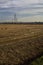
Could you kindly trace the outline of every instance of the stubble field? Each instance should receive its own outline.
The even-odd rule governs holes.
[[[43,56],[43,24],[41,25],[42,24],[37,25],[39,24],[34,25],[36,24],[0,24],[0,65],[29,65],[32,61],[38,57]]]

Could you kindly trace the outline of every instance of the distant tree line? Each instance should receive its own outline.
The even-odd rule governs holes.
[[[0,22],[0,24],[43,24],[43,22]]]

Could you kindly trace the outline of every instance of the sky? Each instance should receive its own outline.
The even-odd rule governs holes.
[[[43,0],[0,0],[0,21],[13,21],[14,19],[14,14],[16,13],[17,20],[21,22],[35,22],[35,21],[39,22],[39,21],[43,22]]]

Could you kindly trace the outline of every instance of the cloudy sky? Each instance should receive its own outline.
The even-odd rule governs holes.
[[[25,22],[29,22],[33,21],[31,22],[38,21],[43,21],[43,0],[0,0],[0,21],[4,20],[3,21],[7,20],[8,22],[8,20],[11,21],[15,18],[14,17],[15,12],[18,20],[19,21]]]

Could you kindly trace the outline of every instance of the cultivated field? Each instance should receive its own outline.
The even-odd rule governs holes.
[[[33,24],[35,25],[31,24],[0,24],[0,65],[29,65],[32,61],[38,57],[40,57],[42,55],[43,57],[43,23],[42,25],[40,24],[41,25],[35,24],[37,25]]]

